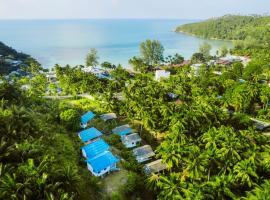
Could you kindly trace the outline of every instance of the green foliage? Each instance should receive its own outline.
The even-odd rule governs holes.
[[[98,59],[99,59],[97,50],[93,48],[92,48],[88,54],[87,53],[86,62],[86,66],[97,66],[98,64]]]
[[[210,56],[210,52],[212,48],[211,45],[205,42],[202,44],[200,44],[199,49],[199,53],[201,53],[204,57],[205,58],[209,58]]]
[[[101,63],[101,67],[107,69],[114,69],[117,67],[113,64],[111,64],[111,63],[106,61],[106,62]]]
[[[202,63],[206,61],[205,56],[204,58],[204,54],[200,53],[194,53],[191,58],[191,62],[194,63]]]
[[[270,16],[251,16],[229,15],[217,18],[214,18],[200,22],[189,24],[187,24],[177,27],[176,31],[188,33],[206,38],[226,39],[231,40],[237,40],[246,41],[246,45],[250,47],[253,46],[258,46],[269,47],[270,28],[268,25],[270,21]]]
[[[80,114],[77,110],[72,109],[68,109],[63,111],[60,113],[60,119],[63,124],[68,128],[66,129],[77,130],[79,128],[79,124]]]
[[[146,40],[146,41],[141,43],[140,46],[140,52],[143,59],[145,63],[146,63],[151,66],[153,66],[158,65],[162,60],[163,62],[163,56],[164,48],[160,42],[156,40]]]
[[[143,72],[147,72],[148,68],[147,64],[146,64],[142,58],[136,57],[135,56],[129,60],[129,64],[132,66],[135,71],[139,71],[145,73]]]

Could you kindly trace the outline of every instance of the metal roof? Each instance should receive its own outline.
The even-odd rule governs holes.
[[[93,158],[89,159],[86,160],[87,163],[90,164],[93,169],[94,172],[96,173],[100,173],[101,170],[105,169],[110,166],[120,161],[119,160],[119,159],[114,156],[110,151],[106,151],[101,154]]]
[[[108,150],[109,149],[109,145],[102,139],[98,139],[100,140],[97,140],[87,145],[82,148],[85,152],[86,153],[86,157],[91,158],[92,158]]]
[[[148,174],[155,173],[163,170],[167,168],[167,165],[163,163],[162,164],[162,159],[160,159],[155,161],[154,161],[145,165],[144,168],[145,173]]]
[[[89,121],[93,119],[96,115],[97,114],[95,114],[91,111],[90,111],[86,113],[82,116],[81,117],[81,123],[84,124],[88,123]]]
[[[132,128],[127,124],[125,125],[119,126],[113,129],[112,131],[114,134],[118,134],[119,136],[123,136],[133,132]]]
[[[131,133],[133,134],[126,135],[121,138],[122,142],[125,143],[136,142],[141,141],[141,138],[138,133]]]
[[[102,133],[94,127],[87,129],[82,131],[82,132],[79,133],[79,136],[83,142],[88,142],[88,141],[98,137],[102,135]]]
[[[101,119],[105,121],[113,119],[116,119],[117,117],[115,113],[106,113],[108,114],[104,114],[100,116]]]
[[[150,145],[144,145],[144,146],[136,148],[133,150],[133,154],[135,155],[137,160],[146,159],[151,157],[155,155],[155,154],[152,149]]]

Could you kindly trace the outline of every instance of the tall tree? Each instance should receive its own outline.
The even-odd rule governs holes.
[[[86,60],[86,66],[97,66],[99,64],[98,61],[99,57],[98,56],[98,51],[94,48],[93,47],[87,55]]]
[[[211,45],[206,42],[202,43],[204,44],[200,44],[199,49],[199,53],[203,54],[205,58],[209,58],[210,56],[210,52],[212,48]]]
[[[161,43],[157,40],[146,40],[146,41],[141,43],[140,46],[140,52],[144,60],[148,65],[153,66],[159,64],[160,64],[161,61],[163,61],[163,56],[164,48]]]

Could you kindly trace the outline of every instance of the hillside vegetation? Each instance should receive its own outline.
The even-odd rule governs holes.
[[[269,45],[270,33],[270,16],[248,16],[230,15],[226,15],[218,18],[213,18],[200,22],[188,24],[183,25],[176,28],[176,32],[182,32],[206,38],[224,39],[233,40],[255,40],[262,45]]]

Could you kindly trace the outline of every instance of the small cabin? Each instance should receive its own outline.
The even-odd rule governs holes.
[[[152,149],[150,145],[144,145],[144,146],[136,148],[133,151],[133,153],[136,158],[136,160],[140,163],[150,160],[154,155],[155,157],[155,154]]]
[[[165,170],[167,167],[167,165],[162,162],[162,159],[161,159],[145,164],[144,169],[145,174],[150,175],[150,174],[159,172]]]
[[[106,114],[100,115],[100,117],[103,121],[114,120],[112,119],[117,119],[117,117],[115,113],[108,113]]]
[[[125,125],[119,126],[113,129],[112,132],[113,133],[118,135],[122,137],[123,136],[129,134],[133,132],[132,128],[127,124]]]
[[[119,159],[113,155],[110,151],[106,151],[102,153],[93,158],[87,159],[86,161],[88,170],[95,176],[100,177],[98,176],[103,176],[107,173],[109,173],[112,171],[119,170],[116,165],[119,161]]]
[[[126,135],[125,135],[121,137],[121,140],[124,145],[128,148],[136,147],[141,141],[142,140],[138,133],[134,133]]]
[[[80,139],[85,143],[93,140],[101,136],[102,134],[101,132],[94,127],[87,129],[82,131],[78,134]]]
[[[82,148],[82,153],[84,157],[88,158],[92,158],[104,152],[109,150],[109,145],[102,139],[98,139],[98,140],[91,142],[93,143],[88,144],[83,147]]]
[[[86,113],[82,116],[81,117],[81,121],[80,119],[81,123],[80,126],[85,129],[87,126],[89,121],[90,121],[97,115],[91,111],[90,111]]]

